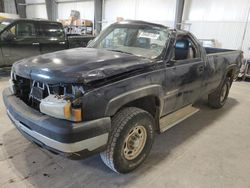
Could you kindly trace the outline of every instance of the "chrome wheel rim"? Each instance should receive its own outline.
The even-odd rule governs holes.
[[[144,147],[146,142],[147,137],[147,133],[145,127],[141,125],[137,125],[131,129],[125,139],[123,146],[123,152],[125,159],[129,160],[133,160],[134,159],[140,154]]]
[[[220,99],[221,103],[222,102],[225,100],[227,92],[227,85],[225,84],[222,89]]]

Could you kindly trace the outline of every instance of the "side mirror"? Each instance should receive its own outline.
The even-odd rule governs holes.
[[[15,36],[12,32],[8,31],[5,31],[2,35],[1,37],[3,41],[5,41],[10,42],[15,40]]]

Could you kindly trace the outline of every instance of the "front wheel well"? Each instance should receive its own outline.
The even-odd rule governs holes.
[[[158,97],[151,95],[153,96],[148,96],[137,99],[134,100],[126,104],[121,107],[120,107],[118,111],[119,111],[124,108],[129,107],[135,107],[139,108],[148,112],[152,115],[155,120],[155,128],[159,127],[159,121],[160,105],[160,101]]]

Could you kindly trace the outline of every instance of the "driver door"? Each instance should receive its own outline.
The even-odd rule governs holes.
[[[2,34],[1,37],[1,42],[3,58],[5,63],[5,65],[10,65],[19,60],[25,58],[33,56],[38,55],[40,54],[39,43],[37,42],[35,22],[19,21],[5,30]]]
[[[190,104],[192,104],[200,97],[202,85],[204,78],[205,63],[201,57],[201,53],[199,50],[199,46],[191,35],[179,35],[175,41],[171,41],[171,45],[172,43],[174,48],[173,54],[169,55],[174,58],[170,61],[170,65],[166,69],[166,91],[164,100],[164,104],[163,115],[166,115],[173,112],[178,110]]]
[[[182,35],[177,37],[175,48],[175,62],[174,66],[175,78],[175,82],[178,89],[176,103],[176,109],[179,109],[187,105],[192,104],[198,99],[200,98],[202,85],[204,79],[205,63],[201,56],[199,44],[196,43],[192,35]]]

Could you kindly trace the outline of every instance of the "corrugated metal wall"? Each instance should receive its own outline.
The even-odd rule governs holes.
[[[246,33],[243,43],[243,48],[242,48],[244,52],[244,56],[247,58],[250,58],[250,22],[248,22],[247,29],[246,28]]]
[[[26,10],[26,14],[27,18],[36,18],[47,19],[47,14],[46,7],[45,3],[44,5],[38,4],[40,5],[27,5]]]
[[[0,2],[0,12],[4,12],[4,1],[2,0]]]
[[[26,0],[26,5],[27,3],[26,10],[26,14],[27,18],[38,18],[47,19],[47,12],[45,2],[45,0]]]
[[[245,56],[250,58],[250,23],[248,23],[244,41],[242,42],[250,5],[250,0],[242,0],[238,1],[232,0],[186,0],[184,12],[184,22],[191,24],[187,28],[192,32],[200,39],[215,39],[217,47],[236,49],[243,49],[245,53]],[[104,0],[103,15],[103,25],[104,27],[116,21],[116,17],[122,17],[126,19],[136,19],[154,22],[166,25],[173,27],[175,12],[176,0]],[[59,0],[58,7],[58,18],[63,19],[68,18],[71,10],[79,10],[82,18],[94,20],[94,0],[88,0],[81,2],[76,2],[62,3],[63,0]],[[40,4],[38,5],[27,5],[27,18],[47,18],[46,8],[45,5]],[[44,2],[44,0],[26,0],[27,3],[39,3]]]
[[[16,11],[15,0],[4,0],[4,7],[5,13],[16,14]]]
[[[116,22],[116,18],[118,17],[122,17],[125,19],[132,19],[143,20],[162,24],[166,25],[173,26],[175,13],[175,7],[176,1],[174,0],[122,0],[116,1],[118,0],[104,0],[104,6],[103,17],[105,21],[104,26],[106,26],[114,22]]]
[[[61,19],[68,19],[70,15],[71,11],[72,10],[76,10],[80,12],[82,20],[83,19],[88,19],[93,21],[94,19],[94,1],[92,0],[88,0],[81,2],[74,2],[74,0],[71,1],[73,2],[68,2],[66,3],[62,1],[64,0],[58,0],[58,18]]]
[[[207,1],[195,0],[186,1],[184,13],[184,18],[185,22],[190,24],[189,30],[193,33],[200,39],[215,39],[217,47],[233,49],[243,49],[246,57],[250,57],[250,52],[248,49],[250,45],[250,27],[248,22],[248,28],[246,32],[246,37],[244,41],[242,47],[242,41],[247,19],[250,6],[250,1],[248,0],[234,1],[236,0],[211,0]]]
[[[88,0],[81,2],[77,2],[74,0],[66,0],[68,1],[62,0],[57,0],[58,4],[58,19],[68,19],[72,10],[76,10],[80,11],[81,17],[82,18],[87,19],[94,20],[94,1],[92,0]],[[43,18],[47,19],[47,13],[46,9],[45,0],[26,0],[27,5],[26,10],[27,18]]]
[[[242,22],[246,21],[246,19],[248,12],[250,4],[250,0],[242,0],[238,1],[232,0],[211,0],[207,1],[203,0],[187,0],[185,3],[185,19],[187,19],[191,21],[221,21],[238,22]]]
[[[222,48],[240,49],[241,48],[242,36],[243,36],[245,23],[241,22],[211,22],[191,21],[187,21],[187,23],[190,23],[190,31],[199,39],[215,39],[216,43],[216,46]]]

